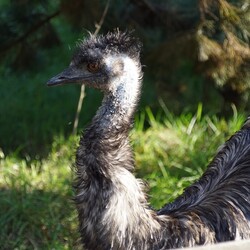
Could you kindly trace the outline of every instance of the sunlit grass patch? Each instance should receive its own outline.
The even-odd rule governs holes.
[[[51,152],[47,159],[41,160],[19,159],[14,156],[7,156],[0,161],[0,202],[1,206],[0,223],[0,235],[1,249],[71,249],[76,244],[78,236],[77,229],[77,222],[75,208],[71,199],[73,194],[71,189],[72,175],[71,167],[73,158],[70,157],[72,151],[65,148],[66,140],[56,139]],[[62,145],[58,146],[59,141]]]
[[[224,143],[229,137],[241,127],[244,122],[244,116],[239,114],[233,108],[233,115],[231,119],[227,120],[214,116],[202,115],[202,106],[199,105],[196,114],[183,114],[178,117],[174,116],[166,110],[161,123],[155,119],[150,110],[146,110],[145,114],[140,115],[136,123],[136,130],[132,132],[132,138],[137,166],[136,169],[137,175],[144,178],[148,182],[150,189],[150,198],[152,204],[158,209],[167,202],[171,201],[183,192],[183,189],[199,178],[206,168],[208,164],[216,154],[218,147]],[[149,129],[143,130],[143,122],[148,119],[151,125]]]

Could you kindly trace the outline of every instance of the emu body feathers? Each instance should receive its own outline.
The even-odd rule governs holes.
[[[133,154],[129,142],[128,134],[133,122],[133,118],[140,94],[142,74],[140,60],[140,43],[129,34],[117,31],[97,38],[91,36],[80,44],[69,67],[61,73],[50,80],[47,85],[66,84],[72,82],[82,83],[101,90],[104,94],[103,102],[92,121],[81,137],[76,159],[76,168],[77,174],[75,186],[76,193],[75,200],[79,218],[79,226],[82,242],[86,249],[136,249],[165,249],[199,245],[230,240],[250,238],[250,228],[249,224],[250,208],[250,124],[249,120],[242,129],[230,138],[220,150],[199,180],[185,190],[183,194],[172,203],[168,204],[157,212],[149,207],[142,182],[133,176],[134,163]]]

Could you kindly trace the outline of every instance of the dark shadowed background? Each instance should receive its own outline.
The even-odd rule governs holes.
[[[159,100],[163,101],[169,110],[177,114],[186,111],[196,111],[198,103],[202,103],[204,112],[226,116],[231,114],[231,103],[235,104],[238,110],[249,110],[248,97],[250,84],[249,71],[249,61],[250,57],[249,42],[250,17],[249,4],[247,0],[212,0],[159,0],[155,1],[145,0],[111,0],[100,32],[104,33],[118,27],[122,30],[129,29],[134,29],[136,34],[143,42],[142,62],[145,66],[144,86],[141,107],[149,106],[155,111],[160,109]],[[0,70],[1,74],[0,87],[0,146],[4,152],[15,152],[32,155],[46,153],[54,135],[60,133],[67,134],[71,133],[78,101],[80,88],[76,86],[69,86],[61,88],[47,88],[45,84],[48,79],[68,65],[77,40],[82,39],[87,35],[88,31],[94,32],[106,6],[107,1],[95,0],[91,1],[77,0],[37,1],[29,0],[7,1],[1,0],[0,23],[1,36],[0,43]],[[79,129],[91,118],[99,103],[100,95],[93,90],[87,89],[80,119]]]

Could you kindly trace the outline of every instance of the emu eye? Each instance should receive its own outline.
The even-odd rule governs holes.
[[[92,73],[95,73],[99,71],[100,69],[100,64],[98,63],[90,63],[88,64],[87,65],[87,70]]]

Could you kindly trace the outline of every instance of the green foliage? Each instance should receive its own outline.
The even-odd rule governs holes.
[[[47,51],[43,51],[42,55],[44,66],[32,71],[19,71],[13,72],[3,65],[0,66],[1,79],[0,82],[0,97],[1,101],[0,110],[0,146],[5,154],[13,152],[19,153],[19,155],[42,156],[50,151],[50,145],[55,135],[62,133],[66,135],[71,133],[80,90],[80,86],[66,86],[62,88],[48,88],[45,83],[54,75],[67,67],[71,57],[72,51],[68,47],[74,47],[77,34],[69,36],[69,26],[63,24],[63,20],[55,20],[54,25],[58,27],[58,32],[59,36],[65,37],[65,44]],[[89,121],[100,102],[100,95],[93,90],[87,90],[84,106],[82,111],[86,114],[81,119],[80,128],[87,121]]]
[[[1,249],[78,249],[77,218],[74,205],[71,199],[73,195],[71,185],[73,178],[72,166],[74,161],[75,148],[80,137],[69,137],[59,136],[54,138],[50,152],[47,157],[40,159],[31,158],[27,157],[23,159],[14,154],[6,155],[0,151],[0,202],[1,206],[0,221],[0,235]],[[202,114],[202,106],[199,105],[196,114],[183,114],[177,117],[168,111],[163,105],[165,111],[164,115],[154,116],[149,108],[139,114],[136,119],[135,129],[131,132],[131,139],[135,151],[136,165],[136,174],[139,178],[143,178],[148,183],[150,190],[150,199],[153,207],[159,208],[165,203],[173,200],[177,195],[181,194],[184,188],[200,176],[218,147],[233,133],[240,128],[244,120],[243,116],[238,114],[235,109],[231,120],[219,119],[215,116],[211,117]],[[145,124],[151,124],[146,129]]]
[[[250,54],[249,47],[249,20],[250,22],[249,16],[250,10],[247,1],[241,0],[237,1],[231,0],[210,1],[202,0],[200,4],[201,6],[201,21],[197,33],[197,38],[199,46],[199,51],[198,56],[200,64],[200,68],[204,75],[212,79],[217,87],[220,91],[225,101],[229,103],[233,103],[239,107],[246,103],[250,87],[249,74],[247,69],[249,65]]]
[[[202,115],[202,106],[199,104],[196,115],[188,114],[183,114],[178,117],[173,116],[164,105],[165,113],[162,124],[158,122],[151,113],[150,109],[146,109],[146,113],[142,113],[137,123],[137,130],[132,135],[133,142],[137,164],[137,172],[139,177],[143,177],[148,181],[151,188],[152,202],[159,209],[165,202],[173,200],[177,195],[181,193],[183,188],[191,183],[200,176],[205,169],[208,163],[215,154],[219,145],[223,144],[230,135],[240,128],[244,120],[243,115],[238,115],[235,108],[233,107],[234,113],[233,118],[228,121],[223,118],[219,119],[215,116]],[[151,127],[145,131],[141,130],[143,121],[148,120],[144,117],[148,117]]]
[[[58,45],[60,41],[53,26],[51,24],[50,19],[58,15],[58,1],[53,1],[52,3],[46,0],[39,1],[24,0],[26,1],[12,1],[11,4],[2,4],[0,16],[0,28],[2,36],[1,37],[0,46],[1,64],[16,70],[34,69],[37,65],[41,63],[40,53],[41,49],[48,48]]]
[[[1,206],[0,227],[0,233],[1,249],[71,249],[77,241],[77,220],[73,204],[70,200],[72,196],[71,186],[72,174],[70,167],[72,164],[71,152],[68,151],[73,147],[66,142],[73,144],[72,140],[66,141],[61,138],[57,138],[53,144],[50,155],[44,160],[19,159],[12,155],[6,156],[0,160],[0,169],[1,173],[0,180],[0,202]],[[60,142],[60,148],[57,146]]]

